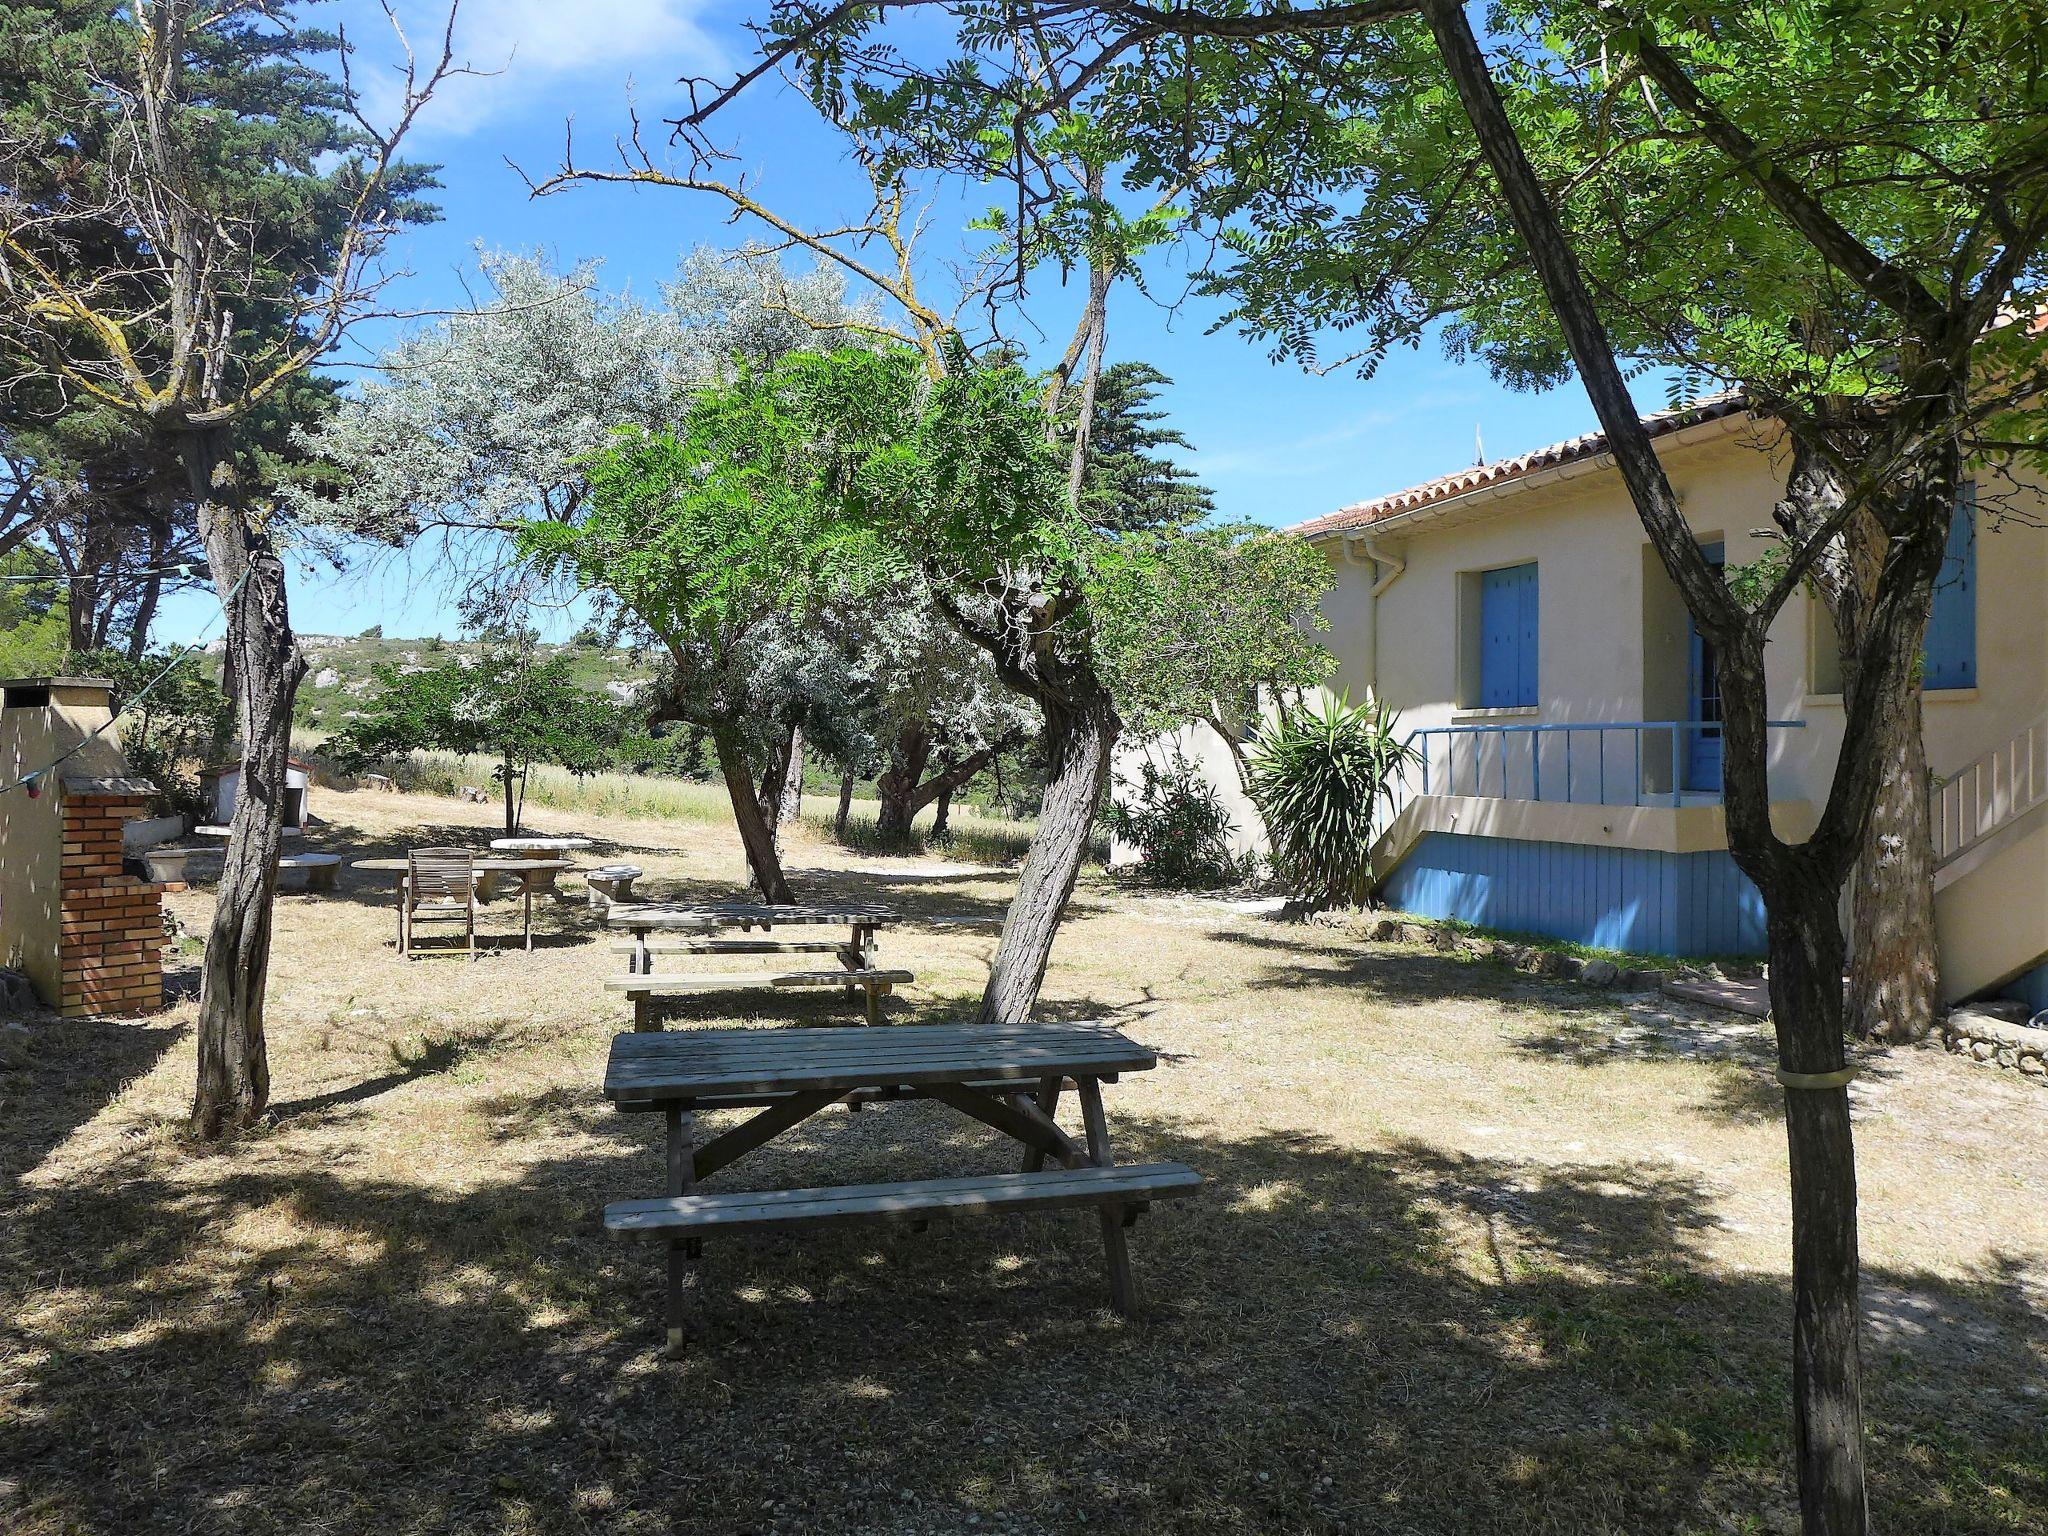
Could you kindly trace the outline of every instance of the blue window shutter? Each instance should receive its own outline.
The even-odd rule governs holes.
[[[1976,528],[1974,483],[1963,485],[1950,527],[1947,549],[1934,589],[1923,657],[1923,686],[1929,690],[1969,688],[1976,686]]]
[[[1480,707],[1501,708],[1533,706],[1537,700],[1537,593],[1536,566],[1532,564],[1481,573]]]
[[[1518,658],[1518,705],[1535,706],[1539,699],[1538,685],[1539,638],[1537,566],[1531,564],[1522,567],[1520,614],[1520,646]]]

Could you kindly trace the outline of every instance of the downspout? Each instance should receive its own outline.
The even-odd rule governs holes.
[[[1348,534],[1342,536],[1346,563],[1357,565],[1359,548],[1377,573],[1368,592],[1368,612],[1365,630],[1365,673],[1368,692],[1376,698],[1379,694],[1377,660],[1378,604],[1381,597],[1405,571],[1407,562],[1377,545],[1370,537]]]

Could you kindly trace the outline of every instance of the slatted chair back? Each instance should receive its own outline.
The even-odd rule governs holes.
[[[454,848],[421,848],[408,851],[409,894],[412,901],[450,901],[465,905],[472,901],[474,892],[474,855],[470,850]]]

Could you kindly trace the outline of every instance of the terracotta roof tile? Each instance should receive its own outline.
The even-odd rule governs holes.
[[[1400,491],[1368,501],[1292,526],[1287,531],[1307,537],[1370,526],[1392,517],[1486,487],[1505,483],[1544,469],[1597,457],[1608,450],[1605,432],[1593,432],[1510,458],[1469,467]],[[1741,395],[1730,392],[1686,408],[1643,416],[1643,423],[1653,437],[1663,436],[1701,423],[1738,414],[1747,408]]]

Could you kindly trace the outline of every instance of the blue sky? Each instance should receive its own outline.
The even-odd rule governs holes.
[[[457,54],[489,76],[452,81],[423,115],[407,148],[414,157],[442,163],[442,223],[406,234],[390,254],[407,273],[389,293],[396,308],[462,305],[478,247],[540,249],[563,265],[600,258],[606,285],[649,292],[695,244],[733,245],[752,231],[727,223],[723,205],[697,193],[589,186],[535,202],[514,165],[539,178],[559,164],[569,127],[586,164],[605,159],[634,102],[659,141],[661,119],[677,112],[682,74],[722,76],[751,57],[746,4],[679,0],[463,0]],[[1194,300],[1173,313],[1122,287],[1109,326],[1110,358],[1144,358],[1176,381],[1164,403],[1194,446],[1193,467],[1214,490],[1221,514],[1280,526],[1471,463],[1477,427],[1490,457],[1502,457],[1588,429],[1593,416],[1576,384],[1540,397],[1504,391],[1475,366],[1454,367],[1433,349],[1393,356],[1373,379],[1309,376],[1290,363],[1270,364],[1263,343],[1211,329],[1220,309]],[[764,202],[821,223],[862,213],[864,181],[802,98],[768,82],[722,119],[721,139]],[[425,557],[388,557],[341,575],[323,567],[294,572],[294,621],[303,633],[351,633],[379,623],[389,635],[458,634],[453,612]],[[391,97],[388,26],[370,0],[338,0],[311,13],[354,38],[373,109]],[[989,199],[977,188],[959,187],[933,204],[924,250],[936,261],[966,250],[965,224]],[[167,611],[159,637],[175,644],[219,612],[208,598],[196,594]],[[1049,278],[1041,282],[1031,309],[1063,341],[1078,304]],[[438,34],[439,5],[398,0],[398,15],[423,50]],[[1186,268],[1170,259],[1152,263],[1155,294],[1178,296]],[[341,358],[365,362],[393,332],[370,328]]]

